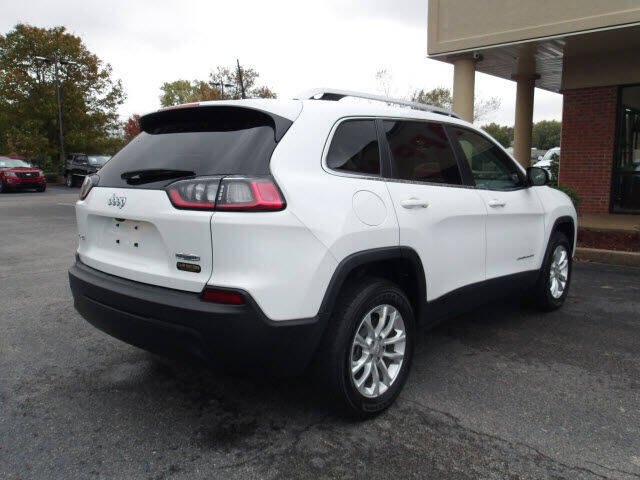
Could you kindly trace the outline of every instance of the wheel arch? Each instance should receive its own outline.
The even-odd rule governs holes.
[[[399,285],[406,293],[414,310],[416,321],[422,318],[426,304],[426,280],[422,263],[416,251],[409,247],[383,247],[354,253],[346,257],[337,266],[326,290],[320,309],[319,314],[329,316],[333,310],[338,297],[343,289],[350,281],[367,275],[385,278]]]
[[[575,248],[577,237],[577,230],[574,219],[570,216],[561,216],[555,220],[551,229],[547,243],[547,245],[550,240],[552,235],[556,232],[560,232],[566,235],[568,239],[572,249],[571,254],[573,255],[575,252]]]

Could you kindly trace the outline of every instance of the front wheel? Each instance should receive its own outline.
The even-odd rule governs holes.
[[[67,173],[65,176],[65,183],[66,187],[71,188],[74,186],[74,179],[72,174],[71,173]]]
[[[562,306],[568,294],[571,278],[572,269],[571,246],[567,237],[562,232],[555,232],[551,236],[538,281],[530,296],[530,300],[534,305],[543,310],[554,310]]]
[[[330,321],[317,358],[320,376],[338,407],[349,415],[361,418],[367,418],[382,412],[394,402],[405,384],[412,360],[415,332],[415,322],[412,308],[404,292],[396,285],[385,280],[369,278],[352,285],[342,296]]]
[[[38,192],[44,192],[46,189],[46,184],[44,184],[39,186],[38,186],[36,190]]]

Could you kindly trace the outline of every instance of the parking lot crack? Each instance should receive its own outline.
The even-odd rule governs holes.
[[[609,477],[594,471],[588,468],[575,465],[570,465],[560,461],[552,457],[533,446],[518,440],[512,440],[495,435],[479,431],[463,424],[460,419],[451,413],[432,408],[421,403],[415,400],[405,399],[403,401],[414,405],[433,414],[443,416],[455,423],[455,426],[468,432],[476,436],[489,439],[501,443],[513,446],[518,446],[531,451],[535,453],[538,457],[543,458],[550,462],[570,470],[586,473],[602,479],[609,479],[618,477]],[[609,471],[620,473],[627,475],[634,478],[640,478],[640,476],[634,473],[603,466],[594,462],[588,462]]]

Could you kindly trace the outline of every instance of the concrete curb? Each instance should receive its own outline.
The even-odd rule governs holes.
[[[616,265],[640,267],[640,252],[634,252],[618,251],[590,248],[576,247],[575,258],[578,260],[586,260],[601,263]]]

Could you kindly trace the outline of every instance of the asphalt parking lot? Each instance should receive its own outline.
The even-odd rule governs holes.
[[[52,186],[44,193],[13,193],[0,197],[0,479],[60,479],[93,478],[117,479],[304,478],[555,479],[640,478],[640,269],[576,263],[571,293],[563,310],[548,314],[520,309],[516,302],[490,306],[458,318],[420,336],[410,379],[397,404],[375,420],[356,424],[335,416],[315,391],[313,377],[290,380],[250,379],[217,375],[197,367],[163,360],[102,334],[84,321],[73,309],[66,273],[73,260],[76,241],[74,209],[77,191]]]

